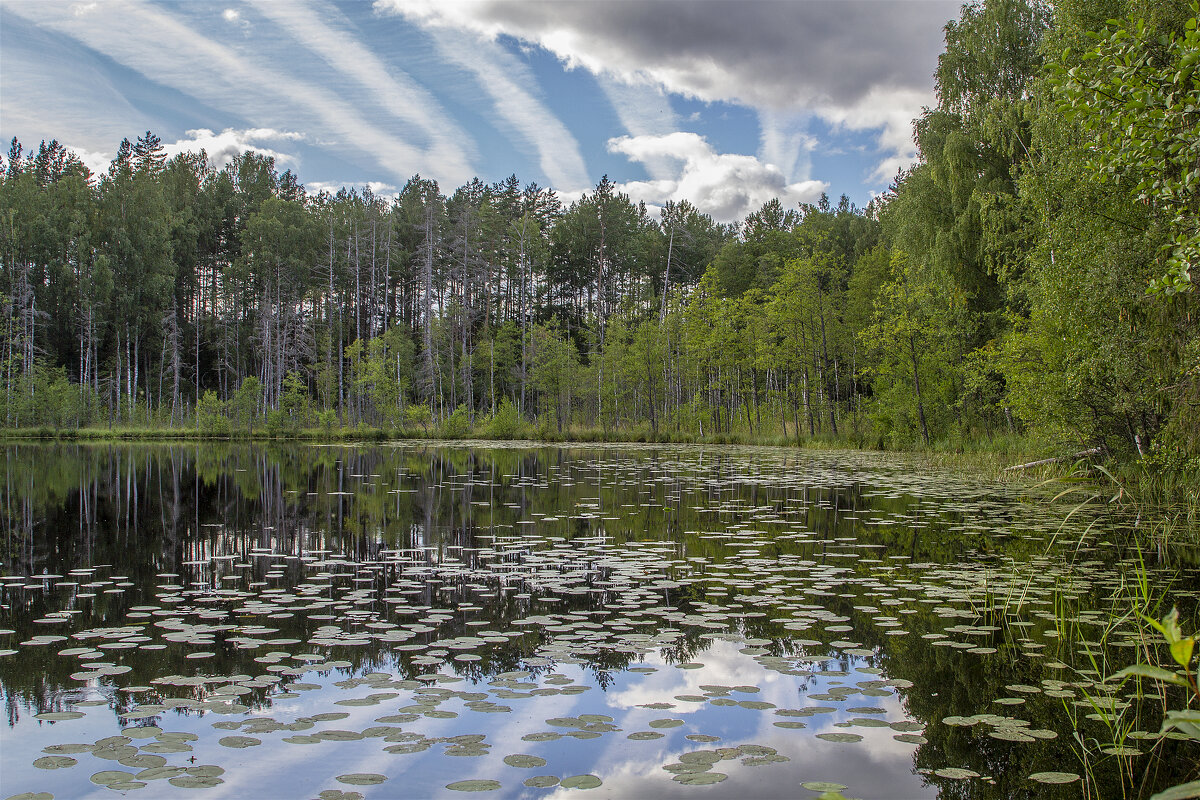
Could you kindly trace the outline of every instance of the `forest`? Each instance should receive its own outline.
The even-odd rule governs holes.
[[[684,199],[654,210],[633,202],[605,177],[574,203],[516,177],[447,189],[417,174],[392,198],[361,190],[308,193],[298,176],[250,150],[217,169],[203,152],[168,157],[151,131],[122,142],[107,172],[96,176],[55,139],[28,150],[15,138],[0,168],[0,418],[7,429],[146,428],[223,435],[368,428],[413,435],[563,436],[575,431],[658,439],[829,441],[869,447],[953,448],[1003,438],[1062,453],[1098,445],[1118,459],[1139,459],[1169,470],[1200,470],[1200,309],[1194,273],[1200,254],[1200,43],[1196,5],[1118,0],[992,0],[966,6],[948,26],[935,77],[937,102],[912,123],[920,159],[864,209],[842,198],[791,208],[772,200],[737,224],[719,224]]]

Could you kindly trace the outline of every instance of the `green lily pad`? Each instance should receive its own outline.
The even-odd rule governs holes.
[[[563,788],[574,789],[589,789],[596,788],[602,785],[602,780],[597,776],[590,774],[583,774],[562,779],[560,784]]]
[[[33,762],[33,766],[42,769],[57,769],[71,767],[78,763],[77,760],[68,756],[44,756],[37,759]]]
[[[471,792],[494,791],[501,788],[500,782],[494,780],[484,779],[467,780],[457,781],[446,785],[446,788],[454,791]]]
[[[243,736],[227,736],[219,739],[218,744],[225,747],[240,749],[256,746],[262,744],[261,740],[253,737]]]
[[[840,792],[849,787],[839,783],[823,781],[810,781],[801,783],[801,787],[811,791],[824,792]]]
[[[545,766],[547,762],[545,759],[537,756],[525,754],[512,754],[506,755],[503,759],[504,763],[512,767],[525,768],[535,768]]]
[[[727,775],[722,773],[710,772],[697,772],[695,773],[682,773],[674,776],[673,780],[684,785],[709,785],[721,782],[727,779]]]
[[[559,779],[554,776],[535,776],[529,778],[524,781],[525,786],[533,788],[550,788],[559,784]]]
[[[348,774],[340,775],[335,778],[339,782],[351,785],[374,785],[383,783],[387,780],[387,776],[381,774],[371,773],[350,773]]]
[[[105,770],[93,774],[90,779],[93,783],[100,785],[109,785],[115,783],[122,783],[132,781],[135,777],[133,773],[111,770]]]
[[[1040,772],[1029,775],[1029,779],[1039,783],[1050,784],[1065,784],[1074,782],[1080,780],[1080,775],[1075,773],[1061,772],[1052,772]]]
[[[821,733],[816,735],[816,738],[822,739],[828,741],[842,743],[850,743],[862,741],[863,737],[857,734],[838,733]]]
[[[73,720],[82,718],[86,715],[80,712],[46,712],[35,715],[35,718],[39,720],[56,722]]]
[[[224,782],[223,779],[216,777],[207,777],[191,775],[183,775],[175,777],[169,778],[168,783],[181,788],[212,788]]]

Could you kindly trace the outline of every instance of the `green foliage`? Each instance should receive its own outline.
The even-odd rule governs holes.
[[[278,410],[289,429],[296,430],[308,424],[310,417],[310,400],[307,386],[301,375],[296,370],[288,373],[283,382],[283,393],[280,399]]]
[[[1060,112],[1091,138],[1085,166],[1089,174],[1104,183],[1111,183],[1157,211],[1170,233],[1165,245],[1166,272],[1150,281],[1150,291],[1169,294],[1195,290],[1191,269],[1200,261],[1200,135],[1200,56],[1199,3],[1190,3],[1192,15],[1180,32],[1158,30],[1143,17],[1132,14],[1124,20],[1109,19],[1107,31],[1088,33],[1095,43],[1074,65],[1071,51],[1065,51],[1061,62],[1051,66],[1050,82]]]
[[[228,419],[225,414],[225,405],[214,391],[208,390],[202,396],[198,402],[196,411],[198,429],[206,433],[213,434],[224,433],[228,428]]]
[[[266,430],[269,437],[276,438],[295,434],[300,430],[296,420],[282,409],[269,409],[266,414]]]
[[[258,378],[253,376],[245,377],[230,401],[230,409],[233,418],[238,427],[251,431],[258,416],[259,408],[262,398],[262,385]]]
[[[404,411],[404,424],[406,429],[411,430],[419,428],[424,434],[428,435],[433,419],[432,411],[428,406],[417,404],[409,404]]]
[[[326,409],[317,413],[317,425],[328,434],[338,423],[337,413],[332,409]]]
[[[484,432],[487,438],[505,440],[519,438],[524,426],[516,407],[509,398],[505,397],[501,402],[495,415],[493,415],[484,428]]]
[[[446,439],[458,439],[465,438],[470,432],[470,423],[467,406],[464,404],[459,406],[448,416],[442,422],[438,430],[439,437]]]
[[[16,402],[18,416],[30,424],[47,425],[56,430],[66,427],[76,427],[87,424],[92,420],[93,410],[99,406],[98,401],[90,389],[70,382],[64,368],[53,368],[38,360],[32,372],[24,374],[19,382]]]
[[[931,435],[940,436],[949,428],[948,412],[953,405],[955,376],[951,362],[953,342],[949,337],[952,329],[942,324],[964,306],[961,295],[954,292],[954,287],[928,280],[903,252],[893,254],[889,280],[881,287],[877,298],[875,322],[860,335],[863,345],[872,350],[875,362],[874,372],[884,390],[877,393],[873,407],[876,420],[884,435],[903,442],[919,434],[925,445],[929,446]]]
[[[1144,622],[1159,633],[1177,670],[1153,664],[1139,663],[1121,670],[1109,677],[1109,680],[1126,680],[1130,678],[1145,678],[1159,683],[1181,687],[1188,693],[1188,704],[1200,700],[1200,686],[1197,682],[1197,669],[1193,664],[1196,641],[1194,636],[1185,636],[1179,623],[1179,610],[1174,608],[1160,620],[1143,614],[1139,615]],[[1167,709],[1160,733],[1173,732],[1190,740],[1194,746],[1200,746],[1200,709]],[[1200,782],[1195,781],[1174,786],[1154,795],[1152,800],[1177,800],[1200,797]]]

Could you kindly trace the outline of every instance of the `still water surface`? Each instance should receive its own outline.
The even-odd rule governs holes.
[[[1101,508],[1070,510],[1024,492],[892,456],[753,448],[658,447],[550,448],[471,443],[440,446],[9,446],[3,451],[3,540],[0,556],[0,679],[8,719],[0,731],[0,796],[269,798],[514,797],[812,797],[833,789],[858,798],[1057,798],[1144,793],[1188,776],[1189,754],[1157,736],[1156,704],[1098,679],[1132,660],[1141,642],[1107,612],[1127,609],[1134,523]],[[1193,610],[1200,572],[1164,553],[1145,553],[1154,590]],[[1086,769],[1077,754],[1073,717],[1095,754]],[[1104,718],[1127,726],[1119,742]]]

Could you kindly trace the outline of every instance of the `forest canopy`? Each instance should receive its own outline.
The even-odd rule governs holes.
[[[355,190],[313,194],[268,157],[247,151],[219,169],[201,151],[168,158],[153,132],[123,142],[106,173],[95,175],[54,139],[28,151],[14,139],[0,169],[0,418],[7,427],[132,424],[229,430],[366,424],[391,429],[464,429],[481,420],[529,420],[552,432],[575,426],[659,432],[837,438],[870,446],[952,445],[976,438],[1019,434],[1052,446],[1091,447],[1177,466],[1200,452],[1200,342],[1196,286],[1200,244],[1200,45],[1196,7],[1125,0],[986,0],[948,24],[935,78],[938,102],[913,122],[920,159],[864,210],[843,197],[789,208],[773,200],[735,225],[721,225],[685,200],[653,213],[604,179],[577,201],[564,205],[553,191],[512,177],[492,184],[477,179],[450,192],[417,174],[392,198]]]

